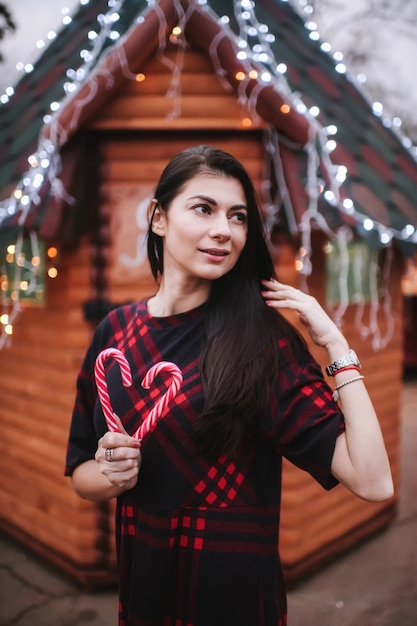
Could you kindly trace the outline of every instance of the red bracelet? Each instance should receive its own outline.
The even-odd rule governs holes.
[[[335,376],[341,372],[349,370],[355,370],[359,372],[360,370],[361,369],[357,366],[353,365],[349,365],[341,368],[337,370],[333,376]]]

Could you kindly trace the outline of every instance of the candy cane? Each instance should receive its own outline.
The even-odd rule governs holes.
[[[161,361],[150,368],[142,381],[142,387],[148,389],[158,374],[163,371],[167,371],[171,373],[171,382],[169,388],[150,411],[148,415],[135,434],[134,437],[140,440],[147,434],[152,431],[155,425],[156,421],[162,414],[168,405],[178,392],[183,379],[181,370],[176,364],[166,361]]]
[[[132,377],[129,364],[123,353],[114,347],[102,350],[97,357],[95,364],[94,371],[98,393],[103,411],[109,430],[116,432],[121,432],[123,428],[119,418],[114,414],[109,395],[105,374],[105,361],[112,357],[117,361],[120,367],[123,385],[126,387],[132,386]],[[183,379],[181,371],[178,366],[173,363],[166,361],[161,361],[150,368],[142,381],[143,388],[148,389],[157,375],[163,371],[169,371],[172,375],[171,383],[167,391],[158,401],[133,436],[140,440],[154,428],[156,421],[161,415],[180,388]]]
[[[118,362],[121,373],[123,385],[129,388],[132,384],[132,377],[130,367],[126,358],[122,352],[115,348],[109,348],[100,352],[95,363],[94,371],[98,393],[103,411],[109,430],[116,432],[121,432],[121,426],[120,419],[114,414],[109,395],[105,374],[104,365],[106,360],[112,357]]]

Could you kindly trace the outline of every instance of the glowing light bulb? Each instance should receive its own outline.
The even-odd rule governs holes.
[[[334,192],[331,190],[326,190],[324,193],[324,197],[329,204],[335,204],[335,200],[336,200]]]
[[[343,203],[342,203],[346,213],[350,215],[352,215],[354,212],[354,205],[353,201],[349,198],[347,198],[343,200]]]
[[[369,232],[370,231],[374,228],[374,222],[370,218],[366,218],[363,223],[363,228],[367,231]]]
[[[271,82],[272,78],[271,74],[268,72],[262,72],[261,76],[261,80],[264,82]]]
[[[416,230],[414,226],[410,224],[408,224],[403,228],[402,232],[402,236],[405,238],[407,238],[413,235],[415,231]]]
[[[372,106],[373,111],[375,115],[380,116],[382,115],[383,111],[383,107],[382,103],[378,102],[374,102]]]
[[[336,64],[335,69],[338,73],[343,74],[347,72],[347,68],[345,64],[341,63],[337,63],[339,64]]]

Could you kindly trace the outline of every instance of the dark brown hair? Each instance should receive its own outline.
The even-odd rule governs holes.
[[[243,436],[255,433],[268,408],[269,391],[272,378],[276,375],[278,364],[277,338],[286,336],[295,350],[306,349],[303,341],[295,330],[281,314],[268,307],[261,296],[261,280],[275,276],[274,266],[266,241],[255,191],[251,179],[242,164],[231,155],[222,150],[203,145],[187,149],[174,157],[164,170],[155,191],[154,197],[160,210],[168,211],[171,202],[181,191],[186,182],[202,171],[218,172],[240,181],[245,194],[248,213],[248,231],[246,244],[235,266],[225,275],[213,282],[211,291],[205,310],[205,339],[200,359],[200,367],[205,400],[203,410],[195,429],[196,440],[206,452],[215,455],[225,452],[233,455]],[[152,218],[148,233],[148,255],[152,271],[155,278],[163,274],[163,239],[152,232]]]

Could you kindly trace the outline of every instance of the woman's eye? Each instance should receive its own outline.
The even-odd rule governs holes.
[[[201,213],[208,214],[211,212],[211,208],[207,205],[203,204],[198,204],[200,205],[195,205],[194,208],[197,212]]]
[[[230,217],[230,219],[236,222],[243,223],[244,225],[247,221],[247,214],[244,212],[240,212],[236,213],[233,213]]]

